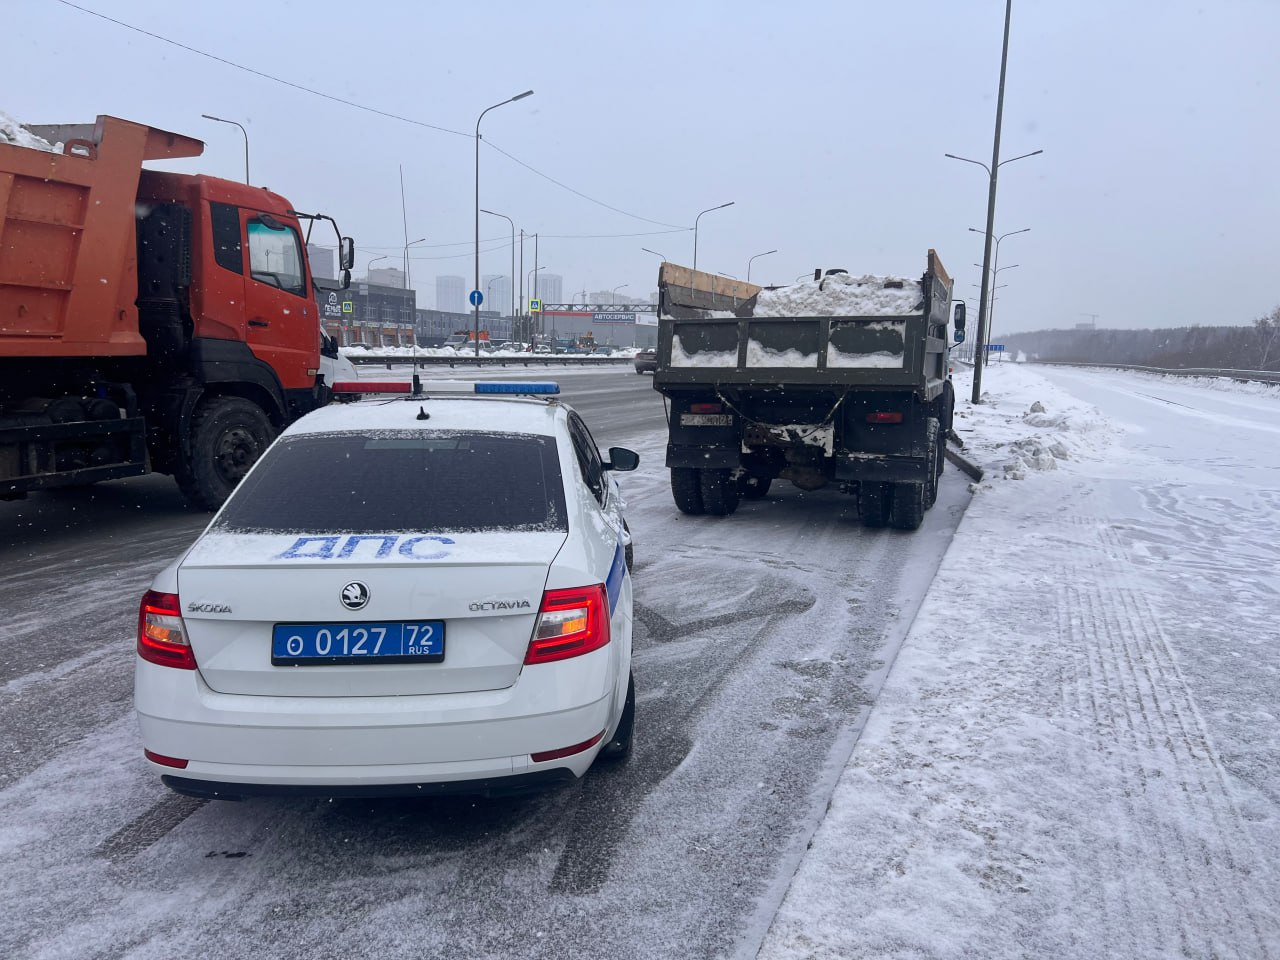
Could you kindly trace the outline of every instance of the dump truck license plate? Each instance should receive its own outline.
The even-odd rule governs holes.
[[[681,414],[680,419],[681,426],[732,426],[733,422],[732,414]]]

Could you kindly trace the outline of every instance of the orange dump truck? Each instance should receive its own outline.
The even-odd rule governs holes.
[[[101,115],[93,125],[28,126],[30,133],[62,148],[48,151],[0,142],[0,499],[22,498],[30,490],[79,485],[154,471],[172,474],[190,501],[209,510],[217,507],[279,431],[291,421],[330,400],[338,351],[322,333],[305,240],[315,222],[332,218],[298,213],[285,198],[268,190],[210,177],[144,170],[143,162],[200,156],[204,144],[196,139]],[[344,287],[354,255],[352,240],[338,236]]]

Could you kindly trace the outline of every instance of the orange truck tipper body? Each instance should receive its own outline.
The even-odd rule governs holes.
[[[200,141],[110,117],[102,117],[98,144],[86,137],[71,138],[71,155],[0,144],[0,349],[2,356],[109,356],[146,354],[146,345],[138,330],[136,242],[134,228],[135,205],[143,161],[200,156],[204,146]],[[89,133],[72,128],[64,132]]]
[[[199,157],[204,143],[189,137],[105,115],[91,125],[28,126],[35,135],[64,144],[60,153],[0,143],[0,498],[24,496],[28,490],[87,483],[156,470],[173,473],[190,500],[207,508],[217,507],[280,428],[330,398],[336,347],[323,337],[300,219],[331,219],[297,213],[285,198],[268,190],[213,177],[147,170],[143,162]],[[353,255],[350,241],[338,235],[345,278]]]

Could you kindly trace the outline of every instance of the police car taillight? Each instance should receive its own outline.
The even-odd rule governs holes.
[[[535,664],[557,661],[583,655],[606,645],[611,641],[606,590],[603,583],[588,587],[545,591],[538,617],[524,663]]]
[[[181,669],[194,670],[197,666],[192,649],[185,634],[185,627],[182,619],[179,597],[175,594],[147,590],[141,601],[139,615],[137,649],[139,655],[148,662]]]

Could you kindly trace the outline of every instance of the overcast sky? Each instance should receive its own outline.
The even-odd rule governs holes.
[[[486,107],[531,87],[536,95],[487,114],[483,137],[544,174],[624,214],[584,199],[485,147],[481,154],[481,204],[540,234],[540,262],[565,278],[565,292],[614,288],[645,295],[654,289],[658,261],[644,246],[686,265],[692,261],[692,223],[700,209],[734,201],[700,220],[698,267],[744,278],[749,256],[778,248],[752,266],[753,282],[787,283],[816,266],[918,276],[933,246],[975,309],[980,268],[987,188],[983,169],[943,157],[944,152],[990,163],[1004,3],[999,0],[895,0],[818,3],[530,3],[272,0],[77,0],[79,5],[212,55],[369,108],[460,132],[447,133],[318,97],[105,21],[54,0],[5,0],[6,27],[0,55],[0,109],[26,123],[87,121],[104,112],[203,138],[207,153],[172,168],[242,178],[244,145],[237,129],[200,119],[203,112],[240,120],[250,132],[252,181],[286,195],[300,209],[330,213],[357,242],[357,274],[372,256],[399,255],[405,239],[398,170],[403,163],[410,239],[430,238],[412,252],[420,306],[433,306],[436,274],[472,274],[475,117]],[[994,333],[1071,326],[1096,313],[1101,327],[1246,324],[1280,304],[1276,270],[1280,216],[1280,2],[1276,0],[1015,0],[1001,157],[1045,151],[1002,167],[995,233],[1032,228],[1002,244],[1000,283]],[[482,243],[481,273],[509,273],[510,244]],[[507,238],[507,221],[485,216],[481,238]]]

